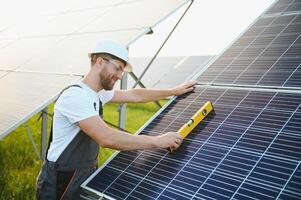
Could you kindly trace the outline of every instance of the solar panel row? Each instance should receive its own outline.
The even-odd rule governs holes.
[[[142,130],[141,134],[156,135],[168,131],[177,131],[191,116],[198,109],[209,100],[213,102],[215,113],[209,114],[207,118],[190,133],[178,150],[171,153],[165,150],[152,150],[120,152],[105,166],[100,169],[83,184],[84,191],[98,197],[122,199],[301,199],[301,90],[301,59],[300,55],[301,43],[301,20],[299,4],[301,0],[279,0],[268,10],[236,41],[196,79],[201,83],[211,83],[217,86],[198,86],[194,92],[175,99],[156,117]],[[284,87],[292,87],[291,91],[278,90]],[[236,87],[231,87],[225,84],[231,84]],[[271,89],[271,85],[279,89]]]

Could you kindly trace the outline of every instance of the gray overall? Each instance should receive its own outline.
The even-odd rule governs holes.
[[[97,143],[81,130],[66,148],[55,163],[47,160],[46,158],[41,170],[37,179],[37,187],[36,196],[38,200],[70,199],[79,199],[80,193],[80,185],[96,170],[97,164],[97,158],[99,150],[99,147]],[[99,114],[102,118],[102,103],[100,100]],[[78,85],[71,85],[63,90],[61,94],[67,89],[71,87],[81,87]],[[52,139],[52,129],[51,127],[50,142]],[[96,101],[92,106],[96,109]]]

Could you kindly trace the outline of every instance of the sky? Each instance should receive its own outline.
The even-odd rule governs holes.
[[[195,0],[190,8],[166,44],[160,52],[159,56],[178,56],[201,55],[214,55],[218,54],[236,38],[266,9],[275,1],[273,0]],[[154,30],[154,34],[150,35],[145,35],[130,46],[130,55],[134,57],[153,56],[164,40],[167,35],[175,24],[180,15],[185,11],[182,9],[158,25]]]

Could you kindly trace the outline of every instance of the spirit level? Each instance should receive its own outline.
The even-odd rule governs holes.
[[[187,137],[187,136],[202,120],[213,110],[213,106],[211,102],[209,101],[208,101],[188,120],[188,122],[183,125],[178,131],[178,133],[180,133],[183,138]],[[169,150],[172,151],[172,149]]]

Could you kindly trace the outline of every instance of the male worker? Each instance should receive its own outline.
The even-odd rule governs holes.
[[[109,101],[118,103],[131,102],[144,102],[157,100],[174,95],[180,95],[193,90],[194,81],[188,82],[171,89],[162,90],[148,89],[113,90],[113,87],[117,80],[121,79],[123,72],[130,72],[132,68],[129,62],[128,52],[126,48],[117,42],[108,40],[98,42],[93,50],[88,54],[90,59],[91,65],[90,69],[86,76],[80,81],[62,91],[54,107],[54,114],[52,128],[52,135],[46,159],[37,179],[37,199],[43,199],[47,200],[58,199],[79,199],[80,191],[80,186],[96,169],[99,146],[110,148],[123,151],[130,150],[156,148],[168,148],[177,149],[182,141],[182,137],[177,132],[170,132],[157,136],[133,135],[108,127],[102,119],[102,106]]]

